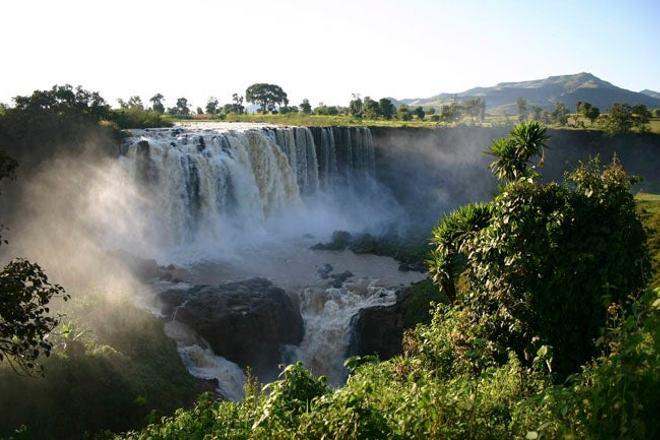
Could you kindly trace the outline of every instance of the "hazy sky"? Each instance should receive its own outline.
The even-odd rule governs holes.
[[[282,85],[294,105],[307,96],[312,103],[346,104],[352,92],[373,96],[424,97],[441,92],[458,92],[474,86],[488,86],[503,81],[535,79],[553,75],[588,71],[619,86],[638,91],[644,88],[660,90],[660,0],[568,1],[523,1],[339,0],[325,1],[303,0],[161,0],[101,1],[83,0],[3,1],[0,16],[0,30],[3,42],[0,54],[0,101],[59,83],[69,83],[100,91],[114,105],[116,98],[137,94],[145,99],[157,92],[163,93],[169,106],[179,96],[186,96],[195,105],[203,105],[211,94],[226,103],[235,91],[242,93],[253,82],[270,82]]]

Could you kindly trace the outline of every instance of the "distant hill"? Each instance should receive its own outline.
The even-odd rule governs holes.
[[[640,92],[640,93],[658,99],[660,99],[660,92],[652,91],[654,90],[645,89],[641,91]]]
[[[404,104],[437,107],[451,102],[455,99],[461,101],[479,97],[485,99],[488,112],[494,114],[517,114],[516,100],[521,97],[527,101],[529,106],[539,106],[547,110],[553,109],[555,101],[564,103],[573,111],[578,101],[587,101],[605,111],[614,103],[644,104],[652,108],[660,107],[660,94],[647,90],[640,93],[618,87],[589,73],[582,72],[577,74],[571,75],[552,76],[544,79],[528,81],[500,83],[492,87],[476,87],[457,94],[442,93],[429,98],[395,100],[396,105]]]

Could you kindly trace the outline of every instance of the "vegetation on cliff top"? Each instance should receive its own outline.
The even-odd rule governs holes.
[[[429,265],[436,280],[452,302],[435,306],[432,321],[406,333],[403,355],[382,363],[369,358],[349,360],[351,374],[345,387],[331,391],[323,378],[315,378],[299,364],[286,367],[279,380],[263,390],[251,380],[246,386],[246,398],[239,403],[217,402],[207,395],[191,410],[180,410],[143,430],[126,434],[127,438],[146,439],[201,438],[485,438],[655,438],[660,431],[655,411],[659,404],[660,364],[656,340],[660,324],[660,289],[645,291],[649,268],[644,232],[635,211],[630,179],[617,162],[604,167],[594,161],[580,166],[562,182],[541,183],[529,163],[545,142],[542,128],[530,124],[517,129],[507,141],[514,147],[493,149],[498,159],[494,167],[504,179],[499,192],[491,202],[457,210],[444,218],[434,233],[434,249]]]

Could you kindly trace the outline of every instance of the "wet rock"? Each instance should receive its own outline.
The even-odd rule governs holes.
[[[362,309],[352,318],[351,323],[352,331],[347,356],[360,355],[376,355],[381,359],[388,359],[401,353],[401,349],[403,330],[403,319],[400,300],[390,306],[375,306]]]
[[[311,249],[316,250],[330,250],[341,251],[346,249],[350,245],[352,236],[349,232],[345,231],[334,231],[330,241],[326,243],[318,243],[312,246]]]
[[[321,279],[325,279],[329,278],[330,274],[334,269],[332,265],[326,263],[324,265],[317,269],[317,273],[318,273]]]
[[[215,353],[237,363],[242,367],[250,366],[262,381],[271,380],[276,377],[278,365],[282,362],[282,351],[285,344],[297,345],[302,341],[304,330],[303,321],[299,311],[284,290],[275,286],[268,280],[261,278],[254,278],[248,280],[224,284],[219,286],[196,286],[186,290],[171,290],[159,294],[163,314],[171,317],[175,315],[177,320],[189,326],[208,342]]]
[[[401,353],[403,333],[405,329],[414,328],[417,324],[431,322],[430,302],[442,302],[446,299],[428,278],[397,291],[397,299],[394,304],[387,306],[375,306],[362,309],[352,318],[351,325],[352,331],[347,356],[360,355],[376,355],[384,360]]]
[[[349,278],[353,277],[353,273],[349,271],[344,271],[344,272],[337,274],[333,274],[329,277],[333,279],[332,280],[329,286],[336,288],[341,288],[344,282]]]

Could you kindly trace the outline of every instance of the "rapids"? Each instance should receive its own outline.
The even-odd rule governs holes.
[[[397,206],[377,182],[373,140],[369,128],[335,127],[281,127],[229,124],[191,124],[168,129],[134,130],[124,143],[120,160],[127,180],[138,186],[137,210],[144,217],[134,224],[141,240],[117,244],[158,259],[161,264],[177,263],[187,269],[186,284],[153,283],[145,302],[153,307],[153,295],[164,289],[189,287],[193,284],[218,284],[257,276],[266,277],[285,290],[299,306],[305,325],[305,334],[301,345],[282,347],[287,362],[300,360],[316,374],[325,374],[333,386],[340,386],[347,376],[343,364],[351,333],[351,318],[363,307],[393,304],[397,289],[423,278],[421,273],[398,271],[398,263],[391,258],[340,251],[310,250],[311,245],[328,239],[334,229],[375,232],[398,214]],[[166,325],[166,333],[177,342],[181,357],[191,374],[204,379],[217,378],[219,394],[231,399],[240,399],[244,374],[237,365],[213,353],[205,342],[191,330],[175,320]],[[317,271],[328,263],[336,273],[350,271],[353,275],[340,287],[332,287]]]

